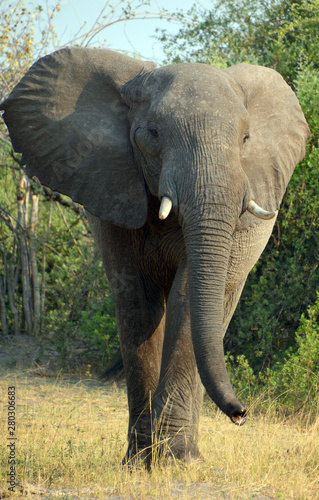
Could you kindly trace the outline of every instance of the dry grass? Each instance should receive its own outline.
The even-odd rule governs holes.
[[[283,422],[266,415],[262,417],[250,416],[246,425],[240,428],[232,425],[226,417],[206,406],[203,411],[200,427],[200,448],[207,462],[191,466],[168,464],[157,464],[150,475],[141,466],[130,471],[120,465],[126,448],[126,436],[128,417],[125,390],[113,385],[106,386],[92,380],[82,381],[42,378],[27,373],[11,374],[1,376],[0,395],[1,402],[6,401],[8,385],[16,387],[17,443],[16,447],[17,459],[18,483],[25,486],[23,498],[40,498],[53,499],[58,495],[65,500],[84,498],[182,499],[195,498],[264,498],[319,499],[319,416],[316,423],[302,427],[300,422]],[[0,408],[1,436],[0,450],[2,491],[7,492],[6,480],[8,452],[7,445],[7,408],[2,404]],[[13,498],[22,498],[21,487]]]

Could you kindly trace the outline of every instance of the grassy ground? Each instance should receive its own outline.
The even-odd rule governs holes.
[[[0,382],[0,436],[0,474],[1,479],[0,498],[5,498],[8,493],[7,476],[9,471],[8,458],[9,453],[6,399],[9,385],[15,387],[17,425],[15,446],[17,479],[19,485],[11,498],[40,498],[48,500],[58,497],[64,500],[99,498],[166,499],[212,498],[223,499],[252,498],[319,499],[319,418],[309,426],[297,420],[283,421],[266,412],[262,417],[251,414],[243,427],[236,427],[223,415],[206,404],[203,409],[200,426],[200,448],[205,458],[205,463],[189,466],[169,464],[155,466],[151,474],[139,466],[130,471],[120,465],[125,451],[128,414],[124,389],[114,384],[104,385],[97,381],[42,377],[30,372],[7,372],[2,374]]]

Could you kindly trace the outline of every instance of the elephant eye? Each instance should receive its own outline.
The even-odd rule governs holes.
[[[159,134],[157,130],[152,128],[153,129],[149,129],[149,133],[154,137],[156,137],[154,138],[158,137]]]
[[[244,138],[243,139],[243,143],[244,143],[250,138],[249,134],[245,134]]]

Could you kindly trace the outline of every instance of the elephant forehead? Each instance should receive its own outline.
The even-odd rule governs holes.
[[[228,78],[222,70],[204,64],[196,63],[181,63],[164,67],[157,70],[153,71],[152,76],[148,82],[156,91],[157,95],[157,103],[166,110],[182,111],[191,113],[201,110],[205,112],[212,110],[216,113],[224,114],[226,110],[238,107],[244,112],[243,100],[239,98]]]
[[[200,85],[204,80],[209,82],[215,80],[217,81],[226,79],[223,71],[213,66],[200,63],[179,63],[161,67],[152,71],[152,76],[156,78],[160,81],[165,80],[166,82],[170,81],[172,84],[177,82],[187,84],[192,83]]]

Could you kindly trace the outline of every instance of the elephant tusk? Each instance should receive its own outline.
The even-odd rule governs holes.
[[[167,218],[172,208],[172,201],[167,197],[163,197],[161,203],[159,211],[159,219],[163,220]]]
[[[278,211],[267,211],[258,206],[252,199],[248,204],[247,210],[252,214],[258,218],[266,220],[271,219],[277,215]]]

